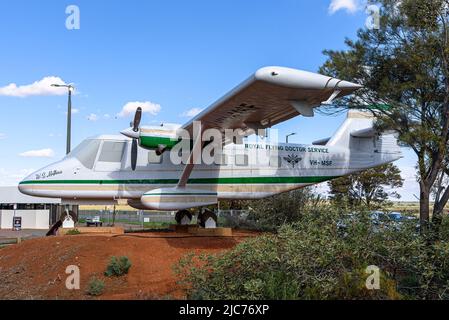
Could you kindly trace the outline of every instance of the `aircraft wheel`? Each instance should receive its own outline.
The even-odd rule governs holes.
[[[187,210],[181,210],[177,212],[176,211],[175,219],[178,225],[185,225],[190,224],[190,223],[192,219],[192,214]]]
[[[216,228],[218,219],[216,214],[213,211],[209,210],[206,209],[205,211],[200,214],[199,213],[198,219],[199,225],[204,228],[208,227],[211,228]],[[211,219],[214,221],[209,221],[207,220]]]

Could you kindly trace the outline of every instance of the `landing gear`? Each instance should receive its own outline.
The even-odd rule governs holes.
[[[187,210],[181,210],[175,213],[175,219],[178,225],[189,225],[191,222],[192,218],[192,214]]]
[[[210,228],[216,228],[217,226],[217,215],[212,211],[208,209],[206,209],[198,214],[198,223],[200,227],[209,229]]]
[[[64,211],[61,215],[60,220],[63,221],[64,221],[67,215],[71,217],[74,222],[76,223],[78,222],[78,218],[76,214],[72,211],[66,211],[68,210]]]
[[[78,221],[77,216],[74,212],[69,210],[65,210],[61,215],[59,220],[53,225],[47,233],[46,236],[56,236],[59,229],[59,228],[63,227],[64,221],[65,221],[67,216],[70,216],[71,219],[73,224],[74,224]]]

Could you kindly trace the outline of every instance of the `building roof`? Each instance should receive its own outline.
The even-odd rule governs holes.
[[[17,186],[13,186],[11,187],[0,187],[0,203],[5,204],[16,204],[14,203],[21,204],[60,204],[62,199],[48,198],[34,197],[23,194],[18,190]]]

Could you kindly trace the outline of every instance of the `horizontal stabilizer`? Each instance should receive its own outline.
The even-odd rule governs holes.
[[[375,136],[376,132],[376,130],[375,129],[371,127],[371,128],[362,129],[360,130],[352,131],[351,134],[352,137],[361,138],[370,138]]]
[[[311,144],[316,145],[325,146],[329,141],[332,138],[330,137],[322,139],[312,142],[314,143]]]

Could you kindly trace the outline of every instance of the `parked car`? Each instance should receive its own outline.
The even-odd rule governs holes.
[[[374,211],[369,214],[369,219],[375,232],[378,232],[385,228],[386,229],[398,230],[406,223],[415,223],[416,227],[416,230],[419,230],[419,220],[415,217],[405,215],[399,212],[392,212]],[[346,235],[346,231],[349,224],[357,218],[357,214],[346,214],[342,219],[337,222],[337,227],[341,234]]]
[[[87,227],[92,226],[98,227],[99,225],[100,227],[102,226],[102,222],[100,216],[93,216],[95,217],[90,217],[86,218],[86,223]]]

